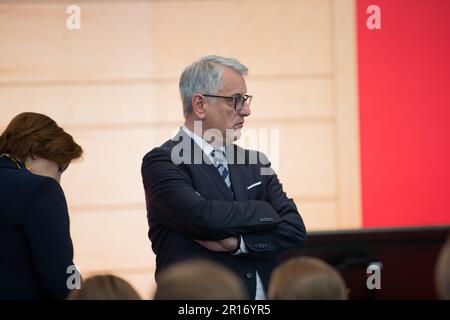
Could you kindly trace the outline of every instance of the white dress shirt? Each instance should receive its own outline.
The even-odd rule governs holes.
[[[211,153],[215,148],[203,139],[197,135],[189,129],[184,125],[181,128],[188,136],[192,138],[195,142],[203,151],[203,153],[207,155],[212,163],[214,163],[213,157],[212,157]],[[261,279],[257,271],[256,272],[256,289],[255,300],[266,300],[266,297]],[[241,235],[240,240],[240,249],[233,255],[237,255],[248,252],[244,240]],[[226,160],[223,164],[228,171],[229,172]],[[225,150],[225,145],[219,149]]]

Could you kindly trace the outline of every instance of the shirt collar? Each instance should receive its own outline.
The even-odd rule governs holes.
[[[184,132],[194,140],[197,145],[201,148],[204,153],[211,157],[211,152],[216,149],[225,151],[226,153],[226,149],[224,145],[220,148],[215,148],[210,144],[204,140],[204,139],[197,135],[184,125],[181,128]]]

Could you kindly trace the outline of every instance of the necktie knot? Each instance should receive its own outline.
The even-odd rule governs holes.
[[[218,166],[221,164],[223,165],[226,161],[226,155],[224,151],[220,149],[214,149],[211,153],[211,155],[217,167]]]

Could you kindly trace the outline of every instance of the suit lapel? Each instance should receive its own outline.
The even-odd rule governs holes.
[[[246,184],[246,166],[237,161],[238,157],[245,156],[245,154],[236,154],[243,149],[238,148],[234,145],[227,147],[227,158],[228,166],[232,188],[234,192],[234,198],[241,201],[248,200],[248,196],[247,191],[245,186]],[[232,147],[235,152],[228,152]]]
[[[215,185],[217,189],[221,192],[225,199],[232,201],[233,200],[233,195],[220,174],[214,165],[204,164],[200,165],[193,166],[198,170],[200,170],[206,175],[210,178],[210,182]]]
[[[210,164],[208,157],[194,140],[181,129],[177,136],[180,135],[185,139],[188,139],[190,147],[191,147],[190,163],[185,163],[185,165],[189,166],[193,172],[199,172],[200,175],[207,177],[209,184],[214,185],[217,190],[222,194],[224,198],[231,201],[234,200],[233,196],[219,172],[213,164]]]
[[[230,164],[232,165],[228,165],[230,177],[232,188],[234,192],[234,198],[237,200],[241,201],[248,200],[247,194],[245,186],[245,174],[246,174],[244,165]]]

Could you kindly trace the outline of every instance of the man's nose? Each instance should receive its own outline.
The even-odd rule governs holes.
[[[248,103],[246,102],[244,102],[244,104],[241,110],[240,109],[240,114],[245,117],[249,116],[251,113],[250,107]]]

